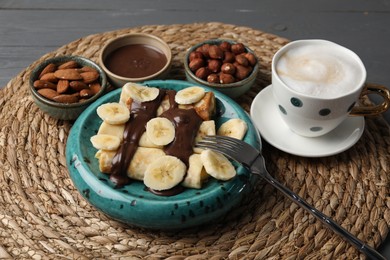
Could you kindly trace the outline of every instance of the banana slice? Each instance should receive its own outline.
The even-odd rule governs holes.
[[[91,137],[90,140],[94,148],[98,149],[99,150],[106,150],[113,151],[118,149],[120,145],[121,142],[119,137],[111,135],[103,134],[99,134]]]
[[[172,122],[166,118],[161,117],[157,117],[148,121],[146,125],[146,133],[149,140],[153,143],[157,145],[166,145],[172,142],[175,136],[175,128]]]
[[[200,126],[197,134],[195,138],[195,143],[196,143],[204,138],[205,136],[210,135],[216,135],[216,131],[215,122],[214,120],[210,120],[206,121],[203,121]],[[200,154],[204,149],[196,147],[194,147],[193,150],[196,153]]]
[[[217,132],[217,135],[227,136],[242,140],[246,133],[248,128],[246,122],[241,119],[237,118],[234,118],[227,121],[221,125]]]
[[[165,152],[161,149],[152,148],[138,147],[133,157],[128,169],[128,177],[138,180],[143,180],[146,169],[149,165],[160,157],[165,156]]]
[[[123,124],[129,120],[130,116],[130,112],[128,108],[124,105],[119,103],[107,103],[100,105],[97,109],[97,113],[100,118],[106,123],[114,125]]]
[[[123,135],[125,127],[125,124],[116,125],[108,124],[107,122],[103,121],[99,128],[97,135],[98,134],[104,134],[116,136],[122,141],[123,139]]]
[[[205,91],[202,87],[194,86],[193,87],[189,87],[181,90],[176,93],[175,98],[176,103],[183,105],[196,103],[197,102],[201,100],[205,95]]]
[[[187,172],[187,174],[182,184],[184,187],[191,188],[199,189],[202,188],[202,185],[205,180],[207,180],[208,176],[203,166],[203,164],[200,157],[200,154],[192,154],[189,158],[189,166]]]
[[[201,156],[201,160],[207,173],[216,179],[225,181],[230,179],[234,177],[236,175],[236,171],[235,168],[231,162],[223,155],[219,153],[215,152],[211,150],[205,150],[199,155]]]
[[[179,184],[183,179],[185,175],[187,169],[185,164],[178,158],[173,156],[165,155],[153,161],[147,168],[145,172],[144,179],[144,184],[148,187],[152,189],[160,191],[170,189]]]
[[[124,100],[126,97],[130,97],[139,102],[144,102],[151,101],[155,99],[156,99],[159,94],[159,89],[154,87],[148,87],[133,83],[127,83],[122,87],[122,92],[124,92],[123,96]]]

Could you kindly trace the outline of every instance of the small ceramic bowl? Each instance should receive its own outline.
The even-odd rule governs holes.
[[[36,104],[40,109],[54,118],[64,120],[75,120],[89,105],[95,101],[100,97],[105,94],[107,87],[107,80],[105,72],[94,62],[86,58],[78,56],[59,56],[57,57],[50,58],[44,61],[34,68],[30,76],[29,82],[29,86],[33,99]],[[76,61],[81,67],[86,66],[91,67],[98,71],[99,75],[98,81],[101,87],[99,91],[91,97],[81,102],[73,103],[60,103],[46,98],[39,94],[37,90],[34,86],[34,82],[38,79],[41,72],[48,64],[52,63],[58,65],[62,64],[69,61]]]
[[[161,39],[153,35],[142,33],[133,33],[121,36],[110,41],[102,48],[99,58],[99,63],[107,75],[110,82],[114,87],[119,88],[129,82],[140,82],[153,79],[163,79],[169,71],[172,63],[172,55],[171,50],[167,43]]]
[[[211,39],[197,44],[191,47],[186,53],[184,60],[184,65],[186,77],[187,81],[191,82],[212,88],[217,90],[227,95],[232,98],[235,98],[240,96],[247,92],[254,83],[256,79],[258,72],[259,65],[258,64],[258,60],[253,51],[246,46],[245,45],[245,49],[247,53],[252,53],[256,59],[256,63],[253,68],[250,74],[244,79],[230,83],[211,83],[196,76],[194,72],[191,70],[189,65],[190,61],[190,54],[197,49],[202,46],[206,44],[214,45],[218,45],[223,42],[227,42],[231,44],[238,43],[235,41],[224,39]]]

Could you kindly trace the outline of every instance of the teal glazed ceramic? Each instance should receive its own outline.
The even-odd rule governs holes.
[[[67,141],[66,152],[67,164],[72,181],[78,190],[89,203],[112,218],[130,225],[154,229],[181,229],[201,225],[222,217],[235,206],[237,206],[250,189],[254,178],[248,171],[241,166],[236,165],[238,174],[234,179],[224,182],[213,179],[207,182],[202,189],[188,189],[177,195],[167,197],[153,194],[148,191],[143,183],[139,181],[133,181],[128,185],[121,188],[114,188],[109,179],[109,175],[101,173],[98,166],[98,160],[94,157],[97,150],[90,144],[90,137],[96,134],[102,121],[97,115],[96,110],[101,104],[109,102],[118,102],[121,89],[117,89],[101,98],[92,104],[79,116],[72,128]],[[248,125],[248,131],[244,140],[255,147],[260,148],[260,138],[247,113],[236,104],[233,100],[214,90],[217,103],[217,109],[220,115],[216,120],[217,127],[230,118],[240,118],[246,121]],[[188,82],[172,80],[156,80],[144,82],[145,85],[167,89],[179,90],[194,85]],[[204,88],[208,91],[212,89]]]
[[[198,85],[205,86],[219,91],[228,96],[232,98],[236,98],[242,95],[247,92],[254,83],[256,79],[258,73],[259,67],[259,62],[257,62],[249,76],[243,80],[228,84],[210,83],[195,76],[195,74],[190,70],[189,65],[189,57],[190,53],[197,49],[199,47],[205,44],[219,44],[224,41],[226,41],[233,44],[238,42],[226,39],[211,39],[206,41],[199,43],[190,48],[186,53],[184,60],[184,64],[186,79],[187,81],[192,82]],[[253,50],[245,46],[247,52],[254,54],[256,58],[256,55]]]

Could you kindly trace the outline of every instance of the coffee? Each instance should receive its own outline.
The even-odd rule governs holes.
[[[285,84],[290,88],[298,92],[311,96],[326,98],[333,98],[341,96],[361,87],[361,83],[363,79],[362,65],[360,60],[352,58],[348,50],[336,44],[316,44],[315,42],[311,44],[299,45],[289,49],[281,55],[276,64],[276,73]]]

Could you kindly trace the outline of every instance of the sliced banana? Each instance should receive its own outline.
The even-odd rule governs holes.
[[[98,132],[98,136],[100,134],[104,134],[113,135],[119,137],[122,142],[123,139],[123,135],[125,127],[125,124],[121,124],[117,125],[108,124],[107,122],[103,121],[99,128]]]
[[[156,99],[159,94],[159,89],[154,87],[150,87],[144,86],[134,83],[127,83],[122,87],[122,92],[124,92],[123,97],[124,99],[130,97],[139,102],[144,102],[151,101],[155,99]]]
[[[166,145],[172,142],[175,136],[175,128],[172,122],[166,118],[161,117],[157,117],[148,121],[146,125],[146,133],[149,140],[153,143],[157,145]]]
[[[97,109],[97,113],[100,118],[106,123],[114,125],[123,124],[129,120],[130,116],[130,112],[128,108],[124,105],[120,103],[107,103],[100,105]]]
[[[138,147],[133,157],[128,169],[128,176],[133,179],[139,180],[143,180],[146,169],[149,165],[160,157],[165,156],[164,150],[160,149],[152,148]]]
[[[235,168],[231,162],[223,155],[214,151],[210,150],[205,150],[199,155],[201,156],[201,160],[207,173],[216,179],[225,181],[230,179],[234,177],[236,175],[236,171]]]
[[[176,103],[183,105],[196,103],[197,102],[201,100],[205,95],[205,90],[201,87],[196,86],[192,86],[181,90],[176,93],[175,98]]]
[[[246,133],[248,128],[246,122],[241,119],[237,118],[232,118],[234,119],[230,119],[224,123],[220,126],[217,132],[217,135],[233,137],[234,138],[242,140]]]
[[[111,135],[103,134],[99,134],[91,137],[90,140],[94,148],[98,149],[99,150],[107,150],[111,151],[116,150],[119,148],[121,142],[119,137]]]
[[[186,173],[186,165],[178,158],[173,156],[165,155],[153,161],[147,168],[145,172],[144,179],[144,184],[151,189],[160,191],[170,189],[179,184],[183,179]]]
[[[205,170],[199,154],[192,154],[189,158],[189,165],[186,176],[182,184],[184,187],[191,188],[199,189],[202,188],[202,185],[204,181],[208,178],[208,175]]]
[[[195,138],[195,143],[196,143],[204,138],[205,136],[210,135],[216,135],[216,131],[215,122],[214,120],[210,120],[206,121],[203,121],[200,126],[197,134]],[[193,150],[195,153],[199,153],[200,154],[204,149],[196,147],[194,147]]]

